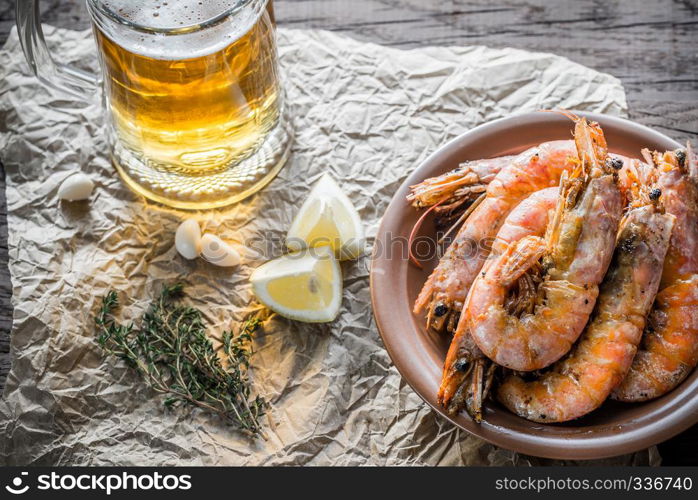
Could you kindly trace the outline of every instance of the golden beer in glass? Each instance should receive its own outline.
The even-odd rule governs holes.
[[[101,65],[107,130],[113,163],[125,182],[135,191],[170,206],[192,209],[212,208],[233,203],[258,190],[273,178],[287,158],[290,132],[284,116],[283,94],[279,81],[275,33],[267,0],[156,0],[147,2],[134,0],[86,0],[92,17]]]

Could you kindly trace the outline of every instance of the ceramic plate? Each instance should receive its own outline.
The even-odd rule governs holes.
[[[477,425],[464,413],[454,417],[448,416],[435,401],[449,338],[426,331],[424,317],[412,315],[412,306],[418,293],[437,261],[426,262],[423,271],[408,262],[396,241],[405,241],[420,214],[405,201],[409,186],[454,168],[464,161],[518,153],[530,147],[546,141],[571,138],[573,123],[562,115],[551,113],[528,113],[504,118],[479,126],[447,143],[416,168],[397,191],[384,216],[377,235],[371,272],[371,294],[376,321],[389,355],[405,380],[438,413],[461,428],[499,446],[532,455],[563,459],[587,459],[607,457],[640,450],[672,437],[698,421],[698,371],[694,371],[678,388],[663,397],[643,404],[625,404],[609,401],[596,411],[581,419],[565,424],[539,424],[517,417],[495,402],[486,402],[483,423]],[[578,113],[602,124],[611,152],[638,158],[642,147],[660,150],[674,149],[680,147],[675,141],[644,126],[620,118],[584,113]],[[434,236],[433,221],[426,219],[417,236]],[[387,251],[393,241],[393,252]]]

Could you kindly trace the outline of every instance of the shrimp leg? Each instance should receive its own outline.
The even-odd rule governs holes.
[[[622,213],[621,194],[616,183],[615,171],[606,165],[607,154],[605,139],[599,126],[576,118],[575,135],[581,167],[562,181],[556,211],[544,237],[530,236],[514,243],[488,267],[486,272],[475,281],[468,296],[466,307],[457,328],[457,333],[468,330],[483,353],[497,364],[518,371],[532,371],[546,367],[566,354],[582,332],[596,301],[598,289],[612,257],[618,225]],[[522,277],[542,260],[542,266],[535,292],[537,296],[532,310],[517,309],[513,314],[507,304],[510,293]]]
[[[498,399],[510,410],[520,416],[536,422],[563,422],[583,416],[600,406],[614,388],[622,381],[630,367],[645,324],[645,320],[659,285],[662,264],[668,247],[673,223],[673,216],[659,213],[652,204],[630,210],[624,219],[610,268],[601,286],[594,317],[569,355],[536,380],[527,382],[517,375],[508,376],[500,386],[497,393]]]
[[[654,162],[659,170],[658,186],[662,193],[662,201],[666,211],[677,218],[664,265],[660,290],[649,318],[640,347],[627,376],[611,396],[615,399],[628,402],[646,401],[663,395],[678,385],[698,363],[698,165],[689,148],[687,150],[673,151],[654,155]]]

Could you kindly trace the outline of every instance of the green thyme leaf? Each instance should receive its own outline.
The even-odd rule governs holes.
[[[249,346],[253,334],[262,322],[258,316],[246,319],[237,335],[230,331],[223,332],[221,340],[224,357],[220,356],[207,335],[202,313],[194,308],[180,305],[178,301],[183,295],[183,284],[164,287],[160,295],[143,315],[140,326],[116,324],[113,315],[119,304],[117,293],[111,290],[104,296],[101,309],[95,319],[98,330],[97,342],[105,352],[121,359],[138,372],[146,383],[157,392],[165,395],[164,404],[169,408],[181,403],[202,408],[219,415],[244,431],[256,435],[261,433],[259,420],[269,406],[261,396],[251,397],[251,385],[247,372],[251,352]]]

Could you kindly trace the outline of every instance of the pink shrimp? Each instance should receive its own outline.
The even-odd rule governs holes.
[[[484,354],[499,365],[518,371],[532,371],[546,367],[567,353],[586,325],[598,295],[598,287],[610,263],[622,210],[621,195],[615,181],[616,171],[606,165],[607,155],[606,143],[601,127],[576,117],[575,135],[581,168],[562,180],[555,217],[548,227],[546,237],[530,235],[511,244],[472,285],[456,334],[468,330]],[[515,300],[524,306],[512,307],[510,297],[511,291],[521,287],[521,277],[526,292]],[[543,226],[536,229],[541,233],[546,230]],[[531,271],[538,283],[532,282]]]
[[[425,208],[440,204],[433,210],[438,217],[439,222],[449,222],[464,209],[476,200],[480,195],[486,191],[487,186],[500,170],[511,162],[514,156],[503,156],[494,158],[463,162],[456,168],[441,175],[430,178],[410,187],[410,193],[406,198],[416,208]]]
[[[444,370],[437,400],[446,408],[449,413],[456,414],[463,406],[476,421],[480,421],[482,401],[486,396],[493,379],[495,366],[482,353],[466,330],[461,330],[455,334],[451,343],[444,366]],[[550,216],[557,202],[559,188],[553,187],[535,192],[523,201],[509,214],[498,233],[492,245],[491,255],[500,255],[509,245],[529,235],[543,235]],[[523,294],[525,280],[521,280]]]
[[[576,165],[574,143],[570,141],[552,141],[528,150],[512,159],[510,164],[503,168],[488,185],[484,198],[461,228],[423,287],[415,303],[414,313],[419,314],[427,308],[427,326],[439,331],[445,329],[450,332],[454,331],[468,291],[489,253],[489,245],[509,213],[514,207],[530,194],[541,189],[558,185],[562,172],[572,169]]]
[[[675,229],[672,234],[669,249],[664,263],[660,289],[648,321],[640,347],[627,376],[613,394],[614,399],[629,402],[643,401],[659,397],[674,388],[688,375],[698,362],[698,166],[689,147],[685,150],[667,152],[662,155],[655,153],[653,160],[659,170],[658,184],[666,212],[676,216]],[[650,155],[644,154],[651,161]]]
[[[511,375],[502,382],[497,393],[498,399],[510,410],[520,416],[536,422],[562,422],[580,417],[599,407],[629,370],[644,327],[646,318],[659,285],[662,264],[667,250],[673,224],[673,216],[660,213],[653,204],[632,209],[623,220],[612,262],[602,284],[593,318],[568,356],[554,365],[538,379],[527,382],[517,375]]]

